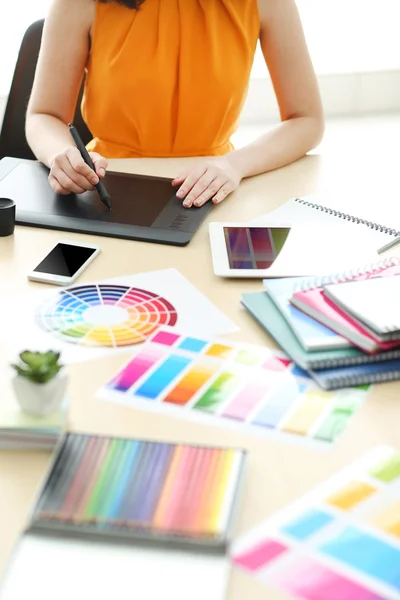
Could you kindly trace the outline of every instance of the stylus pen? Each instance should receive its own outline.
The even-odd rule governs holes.
[[[77,147],[80,152],[83,159],[88,166],[95,172],[95,168],[93,163],[77,130],[72,123],[68,124],[69,131]],[[107,190],[102,182],[99,177],[99,182],[94,186],[98,193],[102,202],[106,205],[109,210],[111,210],[110,196]]]
[[[381,254],[385,252],[400,243],[400,236],[397,236],[391,241],[387,244],[377,250],[378,254]]]

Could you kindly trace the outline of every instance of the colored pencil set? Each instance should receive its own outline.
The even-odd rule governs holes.
[[[244,451],[235,450],[76,434],[69,433],[64,438],[31,520],[35,529],[51,529],[138,538],[186,541],[225,548],[235,506],[235,500],[244,462]]]

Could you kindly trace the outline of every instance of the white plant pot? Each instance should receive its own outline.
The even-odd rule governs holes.
[[[46,383],[35,383],[19,375],[15,376],[12,381],[15,394],[18,402],[22,409],[26,412],[36,416],[42,416],[51,414],[59,410],[65,396],[68,380],[67,372],[62,369],[55,377]]]

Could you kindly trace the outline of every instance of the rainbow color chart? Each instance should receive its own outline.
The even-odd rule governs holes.
[[[298,598],[306,600],[400,600],[400,452],[391,448],[380,447],[289,508],[260,526],[235,544],[233,548],[233,559],[235,564],[265,583]]]
[[[224,341],[212,341],[193,337],[165,329],[161,329],[146,342],[129,362],[97,394],[101,398],[150,410],[166,411],[171,409],[182,416],[210,420],[215,423],[217,417],[226,423],[250,426],[262,434],[269,433],[298,440],[328,443],[334,442],[345,428],[350,419],[366,397],[368,387],[347,389],[331,392],[321,391],[307,374],[281,355],[264,347],[240,345]]]
[[[34,528],[59,529],[88,533],[173,540],[174,538],[214,546],[226,547],[236,500],[236,494],[243,470],[245,454],[242,450],[214,448],[77,434],[68,434],[64,440],[40,498],[32,520]]]
[[[112,284],[94,284],[70,287],[45,301],[38,309],[35,316],[36,323],[41,329],[51,333],[63,341],[86,346],[120,347],[133,345],[144,341],[146,337],[153,333],[162,325],[174,326],[177,321],[177,311],[169,301],[153,292],[131,286]]]

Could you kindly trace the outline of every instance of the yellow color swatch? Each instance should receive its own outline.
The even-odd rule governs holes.
[[[349,510],[367,498],[376,491],[376,488],[367,483],[359,481],[355,481],[350,483],[333,494],[326,499],[327,503],[335,506],[343,510]]]
[[[230,346],[225,345],[221,344],[212,344],[214,345],[210,346],[206,353],[206,355],[211,356],[227,359],[233,353],[234,349]]]
[[[309,390],[304,399],[296,410],[282,428],[285,431],[301,435],[307,435],[309,431],[327,408],[332,396],[328,393],[315,390]]]
[[[392,534],[400,538],[400,502],[397,502],[389,508],[382,512],[373,519],[373,524],[380,529],[387,533]]]

